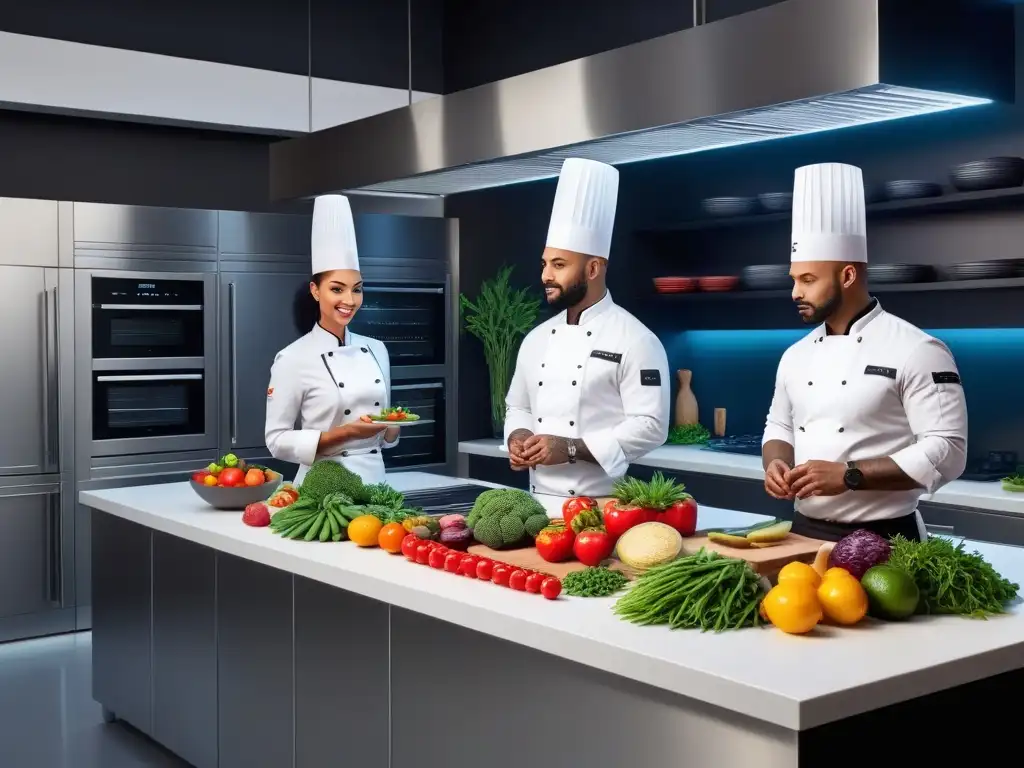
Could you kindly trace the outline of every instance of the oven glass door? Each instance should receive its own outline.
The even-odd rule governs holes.
[[[159,280],[148,282],[131,279],[94,277],[92,283],[92,359],[202,357],[204,353],[204,325],[203,282],[198,280]]]
[[[403,468],[446,463],[446,406],[444,385],[442,381],[402,381],[391,385],[391,401],[394,406],[402,405],[421,417],[416,423],[401,427],[400,442],[394,447],[383,452],[385,465],[389,468]]]
[[[205,431],[205,384],[203,371],[133,372],[93,372],[93,440],[101,440],[188,435],[202,435]]]
[[[436,365],[445,363],[446,298],[444,285],[428,285],[408,286],[368,283],[365,288],[363,305],[352,320],[351,327],[354,332],[377,339],[387,346],[391,366]]]

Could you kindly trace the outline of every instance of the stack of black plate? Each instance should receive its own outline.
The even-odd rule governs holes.
[[[977,191],[981,190],[1016,187],[1024,184],[1024,158],[1016,157],[995,157],[989,159],[970,162],[955,166],[950,169],[950,176],[954,187],[961,191]]]
[[[886,200],[893,200],[914,199],[941,196],[943,192],[941,185],[932,182],[908,180],[895,180],[886,182],[883,186],[883,193]]]
[[[718,197],[702,200],[702,207],[706,213],[715,216],[740,216],[754,214],[757,210],[757,202],[755,198],[749,197]]]
[[[744,288],[752,290],[768,290],[789,288],[791,284],[789,274],[790,266],[787,262],[782,264],[754,265],[746,267],[742,270],[742,281]]]
[[[894,264],[890,265],[869,265],[867,269],[870,282],[885,284],[890,283],[912,283],[925,282],[933,278],[933,273],[930,267],[926,265],[904,264]]]
[[[710,438],[704,448],[709,450],[747,455],[761,456],[763,435],[734,435],[736,436],[718,437]]]
[[[792,193],[788,192],[771,192],[758,194],[758,199],[763,209],[767,212],[786,212],[792,210]]]
[[[1018,270],[1018,264],[1013,260],[990,260],[988,261],[967,262],[949,266],[944,269],[944,274],[947,279],[952,280],[993,279],[1014,277]]]

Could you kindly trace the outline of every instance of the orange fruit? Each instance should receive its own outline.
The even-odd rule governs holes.
[[[866,615],[868,608],[868,596],[861,584],[851,575],[847,573],[847,577],[836,575],[830,578],[826,578],[817,589],[817,595],[825,617],[832,622],[842,625],[851,625],[857,623]]]
[[[823,612],[814,587],[804,581],[793,580],[781,583],[771,589],[765,597],[763,603],[764,613],[772,624],[784,632],[791,634],[804,634],[811,631],[823,619]]]
[[[402,542],[407,533],[404,528],[400,523],[393,522],[383,526],[378,535],[378,544],[380,548],[391,554],[400,554]]]
[[[347,531],[349,539],[358,546],[365,547],[373,547],[378,546],[378,538],[383,525],[381,521],[376,517],[372,515],[362,515],[350,521]]]
[[[804,582],[815,588],[817,588],[821,581],[821,577],[814,569],[811,565],[803,562],[794,561],[789,563],[782,568],[778,575],[777,582],[780,584],[792,581]]]

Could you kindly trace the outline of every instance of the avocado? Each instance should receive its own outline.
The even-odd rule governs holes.
[[[753,543],[762,543],[777,542],[783,539],[790,533],[792,525],[791,521],[781,521],[772,526],[753,531],[747,534],[746,538]]]
[[[752,542],[745,537],[719,532],[709,532],[708,537],[709,541],[735,548],[749,548]]]

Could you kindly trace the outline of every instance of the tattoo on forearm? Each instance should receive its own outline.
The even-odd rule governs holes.
[[[511,433],[508,439],[509,444],[510,443],[515,440],[524,441],[533,435],[530,430],[523,428],[515,430]]]

